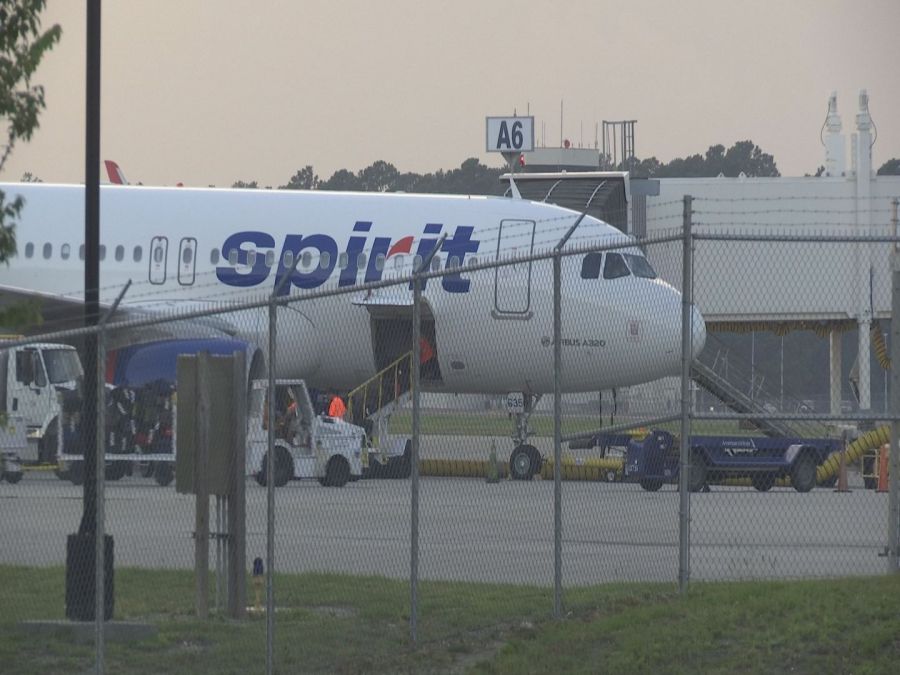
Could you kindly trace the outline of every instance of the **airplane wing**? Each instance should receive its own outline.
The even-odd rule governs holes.
[[[29,335],[81,328],[84,324],[84,298],[64,295],[57,295],[6,285],[0,283],[0,306],[30,302],[37,302],[44,322],[24,332]],[[183,321],[173,321],[130,329],[126,327],[117,329],[115,343],[122,344],[169,338],[234,337],[237,333],[237,327],[227,320],[226,315],[198,318]],[[180,301],[147,301],[147,302],[118,307],[110,320],[111,325],[136,320],[169,316],[208,308],[209,304]],[[100,303],[101,314],[111,308],[110,303]]]

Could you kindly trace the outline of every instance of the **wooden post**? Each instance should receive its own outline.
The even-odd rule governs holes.
[[[199,618],[208,618],[209,593],[209,492],[208,469],[209,407],[209,352],[202,352],[198,354],[196,374],[196,392],[195,427],[197,435],[195,449],[194,481],[195,485],[195,567],[196,592],[196,610]]]
[[[240,619],[246,617],[246,505],[245,501],[246,445],[247,383],[246,378],[245,353],[235,351],[233,359],[233,416],[233,449],[230,476],[230,488],[227,498],[227,559],[228,563],[227,608],[228,615],[232,618]]]

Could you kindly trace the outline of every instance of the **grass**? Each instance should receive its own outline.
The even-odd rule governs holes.
[[[670,585],[611,585],[565,590],[565,620],[552,620],[552,591],[534,587],[421,582],[417,647],[409,641],[409,591],[407,583],[379,578],[308,574],[276,577],[275,660],[278,672],[450,672],[505,673],[587,672],[894,673],[900,656],[900,576],[819,581],[694,584],[684,598]],[[117,673],[256,673],[265,670],[265,620],[258,615],[241,622],[215,617],[203,622],[192,616],[193,584],[189,571],[116,570],[116,619],[150,622],[159,628],[156,638],[128,644],[107,643],[106,671]],[[90,671],[93,663],[93,644],[75,645],[65,636],[32,637],[18,627],[19,620],[63,618],[64,574],[62,569],[0,567],[0,673],[61,673]]]

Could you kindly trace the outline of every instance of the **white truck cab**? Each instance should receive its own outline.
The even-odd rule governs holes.
[[[342,487],[349,481],[359,479],[368,463],[365,431],[360,427],[326,415],[315,415],[305,381],[297,379],[278,379],[276,383],[276,404],[274,485],[280,487],[292,479],[315,478],[324,486]],[[268,456],[267,380],[254,380],[248,415],[248,471],[262,485],[266,485]]]
[[[55,462],[57,451],[57,429],[56,420],[61,408],[58,394],[60,390],[75,390],[84,374],[76,348],[68,345],[53,343],[35,343],[3,349],[0,339],[0,413],[21,419],[27,430],[28,448],[21,459],[27,462]]]

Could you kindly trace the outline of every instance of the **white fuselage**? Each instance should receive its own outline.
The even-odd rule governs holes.
[[[278,377],[303,377],[314,387],[351,388],[373,374],[378,363],[374,317],[410,317],[412,292],[408,283],[366,293],[360,283],[409,275],[417,254],[427,254],[441,234],[448,235],[434,264],[453,275],[426,280],[423,297],[433,321],[442,392],[553,391],[552,263],[549,259],[472,272],[469,265],[549,251],[579,217],[577,213],[552,205],[505,198],[255,190],[233,190],[104,186],[101,191],[101,302],[110,304],[129,278],[133,283],[121,306],[170,315],[181,309],[213,308],[271,295],[298,255],[301,261],[283,291],[293,297],[329,289],[351,291],[293,303],[278,309]],[[635,384],[680,372],[682,296],[663,280],[627,274],[616,278],[582,278],[583,253],[562,258],[562,391],[588,391]],[[0,290],[83,297],[84,188],[79,185],[0,184],[8,199],[21,194],[26,202],[17,228],[18,254],[0,274]],[[586,217],[564,250],[620,244],[629,255],[643,257],[626,236],[603,222]],[[266,307],[220,316],[237,335],[266,348],[268,324]],[[700,352],[706,335],[701,316],[693,310],[693,352]]]

